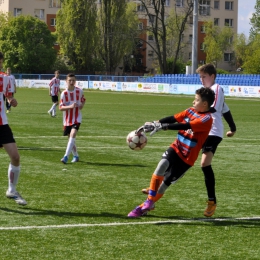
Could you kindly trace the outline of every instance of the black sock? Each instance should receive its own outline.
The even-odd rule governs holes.
[[[215,186],[215,179],[213,170],[211,166],[212,165],[208,165],[210,166],[202,167],[203,174],[204,173],[206,189],[207,189],[208,198],[210,201],[214,201],[216,203]]]

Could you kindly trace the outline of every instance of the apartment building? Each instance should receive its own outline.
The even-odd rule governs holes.
[[[4,12],[5,13],[9,12],[15,16],[24,15],[31,15],[37,17],[41,20],[45,22],[47,24],[50,31],[55,31],[56,19],[56,15],[57,11],[61,8],[61,0],[0,0],[0,11]]]
[[[203,40],[205,36],[204,25],[205,21],[213,21],[215,25],[222,27],[229,26],[237,33],[238,7],[238,0],[233,0],[229,1],[223,0],[198,0],[199,4],[198,9],[198,22],[197,26],[198,36],[197,48],[198,52],[197,60],[198,64],[205,64],[206,56],[203,50]],[[5,12],[9,12],[16,16],[23,14],[24,15],[33,15],[44,21],[52,32],[55,31],[56,17],[57,12],[61,6],[61,0],[0,0],[0,11]],[[141,49],[140,47],[138,57],[135,57],[137,62],[143,66],[148,71],[151,73],[155,73],[154,64],[155,55],[153,49],[145,42],[153,43],[154,40],[152,36],[142,33],[140,38],[143,39]],[[186,46],[182,53],[183,61],[190,61],[192,56],[193,20],[193,15],[191,15],[182,39]],[[176,12],[182,12],[187,3],[187,0],[165,0],[166,17],[172,8],[176,8]],[[140,20],[139,29],[145,28],[149,23],[143,7],[141,1],[135,0],[127,0],[130,2],[136,2],[136,9]],[[232,52],[223,51],[223,61],[217,63],[218,67],[230,71],[235,71],[235,67],[231,64]],[[97,4],[102,3],[102,0],[97,0]]]
[[[183,49],[181,54],[184,61],[189,61],[192,57],[192,52],[193,26],[198,26],[197,27],[198,36],[197,47],[197,61],[198,65],[205,63],[206,57],[205,53],[203,50],[203,43],[205,36],[205,28],[204,23],[207,21],[213,21],[215,25],[221,27],[228,26],[233,29],[234,33],[237,34],[238,8],[238,0],[227,1],[225,0],[198,0],[198,25],[193,25],[193,14],[189,17],[186,28],[183,35],[182,40],[186,47]],[[165,15],[168,16],[172,8],[175,8],[176,12],[179,13],[183,12],[187,6],[187,2],[193,3],[193,1],[181,0],[165,0]],[[232,51],[227,51],[223,50],[223,60],[217,64],[217,67],[229,71],[235,71],[235,66],[231,62],[233,55]],[[151,47],[147,44],[146,53],[146,65],[149,71],[155,73],[153,66],[154,53]],[[144,8],[141,1],[129,0],[131,2],[135,2],[137,6],[137,11],[140,18],[145,19],[147,16]],[[147,41],[152,44],[154,40],[151,35],[146,37]]]

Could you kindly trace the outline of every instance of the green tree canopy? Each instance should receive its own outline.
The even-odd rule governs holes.
[[[97,16],[97,7],[96,0],[62,0],[62,8],[58,11],[57,16],[56,30],[58,37],[58,42],[61,48],[61,53],[68,58],[74,67],[78,71],[92,71],[93,61],[94,58],[93,53],[95,53],[97,48],[98,43],[98,32],[96,20]]]
[[[259,34],[260,30],[260,0],[256,0],[255,8],[255,12],[252,14],[252,18],[250,19],[250,23],[252,26],[250,30],[250,35],[249,37],[251,41],[254,39],[257,34]]]
[[[56,52],[53,47],[56,38],[50,32],[46,24],[38,19],[31,16],[19,16],[15,17],[9,18],[5,24],[1,25],[0,32],[0,50],[5,54],[5,66],[12,68],[13,72],[34,73],[38,73],[47,71],[55,61],[56,57]]]
[[[233,30],[229,27],[225,27],[221,28],[218,26],[214,26],[213,22],[211,21],[207,21],[209,22],[205,22],[205,31],[206,35],[204,39],[204,50],[206,54],[206,62],[209,63],[213,63],[217,64],[218,62],[223,60],[223,51],[231,51],[233,52],[232,48],[233,44],[233,38],[234,34]]]
[[[255,34],[254,40],[249,44],[248,44],[246,49],[245,52],[244,64],[243,65],[244,73],[253,74],[260,74],[260,62],[259,64],[260,56],[260,47],[259,49],[260,43],[260,36],[258,33],[256,36]]]
[[[113,73],[121,61],[125,54],[132,54],[134,46],[134,40],[138,34],[138,18],[135,12],[136,6],[134,3],[126,3],[126,1],[118,0],[102,0],[98,13],[98,25],[100,34],[98,48],[98,52],[101,57],[106,65],[106,70]]]

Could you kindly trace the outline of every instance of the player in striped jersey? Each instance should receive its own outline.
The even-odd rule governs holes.
[[[10,105],[15,107],[17,106],[17,102],[15,98],[14,99],[9,91],[8,93],[8,89],[9,80],[8,76],[4,73],[0,72],[0,142],[0,147],[4,148],[10,158],[10,161],[8,169],[8,188],[6,192],[6,197],[14,200],[17,204],[22,205],[26,205],[27,203],[17,191],[16,188],[18,181],[20,173],[20,157],[13,135],[12,131],[8,124],[5,108],[4,94]],[[0,51],[0,70],[1,72],[3,65],[4,56]]]
[[[59,75],[60,77],[60,72],[61,71],[57,70],[55,72],[55,77],[52,78],[49,84],[49,95],[51,96],[53,104],[49,111],[47,112],[53,117],[57,116],[56,115],[56,107],[58,104],[58,94],[61,93],[60,86],[60,82]]]
[[[172,183],[176,183],[185,173],[189,168],[193,166],[205,141],[207,138],[212,125],[213,120],[209,110],[215,99],[215,94],[211,89],[202,87],[196,91],[195,98],[193,102],[193,106],[177,114],[159,120],[152,123],[145,123],[142,129],[146,132],[151,132],[151,135],[160,130],[179,130],[176,138],[165,153],[164,153],[153,174],[150,183],[149,192],[147,200],[128,214],[128,216],[133,218],[142,216],[154,208],[154,203],[160,199],[164,194],[166,190]]]
[[[76,136],[80,126],[82,119],[82,115],[81,111],[84,106],[85,102],[84,94],[82,89],[75,86],[76,80],[75,74],[69,73],[66,78],[67,87],[61,94],[59,110],[63,112],[63,123],[64,129],[63,135],[68,137],[68,142],[65,154],[61,161],[62,163],[66,164],[72,151],[73,156],[72,163],[79,162],[79,157],[76,146]]]
[[[15,78],[11,73],[11,69],[9,66],[6,70],[6,74],[8,75],[9,79],[9,88],[10,88],[8,92],[10,92],[10,93],[12,96],[13,98],[14,94],[15,92],[16,94],[16,85]],[[6,111],[7,113],[11,112],[11,106],[6,98]]]

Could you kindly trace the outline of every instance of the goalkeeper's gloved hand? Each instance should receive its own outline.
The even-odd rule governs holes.
[[[157,132],[161,130],[166,130],[168,125],[169,124],[162,124],[159,122],[154,121],[152,122],[146,122],[144,126],[143,125],[144,132],[150,132],[150,136],[154,135]]]

